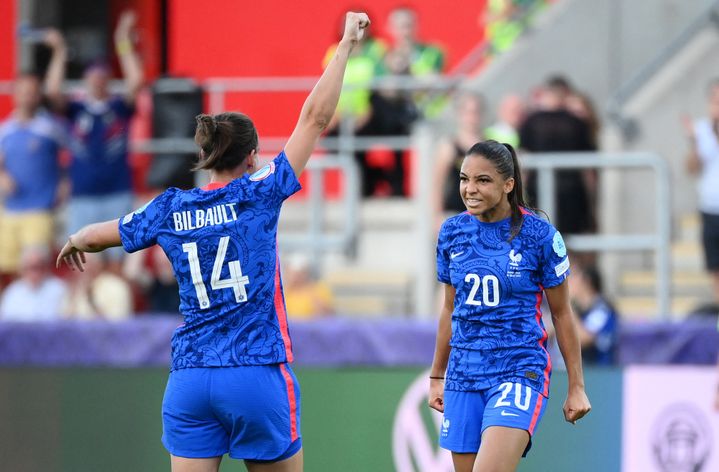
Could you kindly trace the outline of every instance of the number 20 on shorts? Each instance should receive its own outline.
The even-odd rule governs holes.
[[[526,411],[529,409],[532,391],[529,386],[524,386],[520,383],[504,382],[498,388],[502,393],[500,397],[495,404],[494,407],[510,407],[512,403],[507,399],[514,386],[514,405],[521,410]],[[524,396],[522,399],[522,389],[524,387]]]

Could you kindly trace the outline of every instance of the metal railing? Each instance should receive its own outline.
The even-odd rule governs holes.
[[[671,254],[670,250],[671,222],[670,172],[667,163],[656,154],[645,152],[619,152],[615,153],[548,153],[526,154],[521,158],[522,168],[536,170],[538,174],[538,205],[553,220],[556,213],[556,205],[554,191],[555,171],[562,169],[614,169],[641,168],[653,170],[656,196],[654,210],[656,227],[654,231],[641,234],[609,234],[567,235],[566,242],[569,249],[576,252],[654,251],[657,278],[655,289],[655,297],[660,316],[667,320],[671,314]],[[415,221],[415,230],[421,245],[421,253],[430,255],[434,253],[435,231],[427,214],[432,202],[426,189],[431,188],[432,182],[434,132],[429,126],[419,126],[413,138],[413,145],[417,159],[417,178],[415,182],[415,194],[417,217]],[[415,299],[418,307],[432,307],[436,284],[434,280],[434,260],[428,257],[422,257],[417,260],[420,266],[416,272],[415,289]],[[432,316],[420,311],[418,315]]]

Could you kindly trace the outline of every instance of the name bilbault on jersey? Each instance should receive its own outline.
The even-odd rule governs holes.
[[[180,288],[180,309],[185,321],[175,332],[172,342],[172,370],[190,367],[210,367],[271,364],[292,361],[291,343],[286,319],[276,242],[277,226],[282,202],[300,189],[300,185],[283,151],[270,163],[252,175],[239,178],[220,188],[183,190],[171,187],[146,205],[120,220],[119,229],[124,248],[130,253],[159,243],[171,262]]]
[[[562,237],[552,225],[533,214],[526,212],[521,230],[510,242],[510,219],[485,224],[466,212],[450,218],[441,227],[437,248],[438,281],[455,287],[456,292],[452,322],[451,352],[448,366],[446,386],[448,390],[473,391],[485,389],[506,381],[519,382],[547,395],[551,368],[551,361],[546,349],[547,334],[542,321],[541,306],[543,288],[553,287],[563,282],[569,273],[569,262]]]

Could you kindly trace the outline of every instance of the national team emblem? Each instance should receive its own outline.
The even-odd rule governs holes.
[[[523,275],[519,269],[520,262],[522,261],[523,257],[521,253],[511,249],[508,256],[510,260],[509,265],[507,272],[507,277],[520,277]]]
[[[555,253],[561,258],[565,257],[567,253],[567,250],[561,234],[557,230],[553,237],[553,241],[552,246]]]
[[[450,420],[446,418],[444,418],[442,424],[442,432],[443,436],[444,436],[448,435],[448,431],[450,426]]]
[[[518,267],[522,259],[522,254],[517,252],[516,254],[513,248],[509,254],[510,261],[510,265],[514,267]]]
[[[250,181],[260,181],[265,179],[275,172],[275,167],[274,162],[270,162],[270,163],[260,169],[250,176]]]

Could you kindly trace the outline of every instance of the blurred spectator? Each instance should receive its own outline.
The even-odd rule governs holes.
[[[453,135],[442,140],[438,145],[434,174],[435,181],[433,186],[435,207],[435,220],[439,225],[445,218],[447,213],[457,214],[466,210],[459,191],[459,174],[466,152],[476,143],[483,140],[482,127],[482,121],[484,101],[481,95],[469,92],[462,92],[455,96],[453,104],[455,113],[456,127]]]
[[[31,245],[51,245],[53,238],[53,210],[64,197],[60,165],[58,160],[61,144],[65,141],[62,127],[51,115],[41,108],[42,94],[42,84],[40,78],[32,74],[26,73],[16,77],[13,93],[14,109],[10,117],[0,125],[0,197],[3,201],[0,216],[0,274],[14,274],[18,269],[20,255],[24,247]],[[54,51],[49,71],[56,67],[59,32],[48,30],[46,42]]]
[[[418,35],[417,14],[413,9],[406,7],[400,7],[391,11],[388,18],[387,27],[388,34],[392,40],[391,51],[398,53],[408,65],[408,72],[416,77],[438,74],[442,72],[444,65],[444,52],[436,46],[420,42]]]
[[[411,125],[417,119],[418,115],[410,94],[406,91],[401,89],[400,81],[402,76],[406,76],[409,65],[406,61],[404,56],[394,51],[389,51],[385,56],[383,62],[388,79],[397,78],[396,82],[391,80],[378,90],[372,92],[370,96],[371,112],[369,120],[362,129],[358,131],[358,135],[375,136],[408,136],[411,131]],[[392,152],[393,158],[389,165],[383,166],[377,166],[368,160],[366,151],[356,153],[363,172],[362,193],[365,197],[381,193],[383,183],[389,189],[384,192],[394,196],[405,196],[404,186],[405,182],[404,150],[397,149]]]
[[[495,55],[499,54],[510,48],[516,39],[521,35],[523,27],[518,17],[520,10],[517,0],[488,0],[487,8],[486,29],[487,38],[490,50],[490,54]]]
[[[517,95],[506,95],[500,102],[497,113],[498,119],[495,123],[485,129],[485,139],[492,139],[502,143],[506,143],[511,144],[514,148],[519,148],[519,129],[525,116],[525,106],[522,98]]]
[[[109,89],[110,72],[107,64],[100,62],[89,65],[85,71],[84,80],[86,94],[81,99],[66,101],[62,93],[65,60],[59,71],[48,76],[48,94],[55,108],[69,119],[71,131],[70,145],[71,155],[70,174],[72,185],[71,197],[68,207],[68,225],[67,232],[72,233],[89,223],[114,219],[131,211],[133,200],[131,189],[131,172],[128,160],[128,139],[130,120],[134,112],[134,103],[143,81],[143,74],[138,56],[134,49],[132,35],[136,20],[134,13],[125,11],[120,17],[114,36],[116,50],[124,79],[126,92],[124,96],[112,96]],[[112,260],[113,269],[119,271],[119,263],[124,254],[121,247],[107,250]]]
[[[385,67],[380,69],[380,75],[385,74],[391,75],[397,72],[388,69],[396,61],[407,65],[406,73],[416,78],[424,78],[429,79],[442,73],[445,63],[445,54],[439,47],[426,43],[421,42],[418,37],[418,24],[417,13],[409,7],[401,7],[393,10],[389,13],[386,29],[391,41],[390,51],[398,57],[395,61],[385,61]],[[416,106],[426,117],[434,117],[443,109],[445,102],[442,94],[417,91],[412,95]]]
[[[104,254],[88,253],[86,257],[86,263],[84,272],[74,271],[70,284],[69,294],[63,306],[63,313],[66,318],[85,320],[96,319],[105,319],[115,321],[129,318],[133,311],[131,287],[124,279],[106,270],[105,263],[103,259]]]
[[[23,249],[20,259],[20,278],[10,284],[4,291],[0,305],[0,320],[7,321],[44,321],[61,319],[61,307],[67,294],[67,288],[61,280],[50,273],[51,261],[49,247],[44,246],[28,246]]]
[[[283,276],[285,302],[288,316],[293,319],[307,319],[333,314],[333,302],[331,290],[328,285],[320,281],[316,281],[312,275],[310,269],[309,259],[301,254],[293,254],[288,260]]]
[[[687,167],[689,172],[699,176],[698,189],[699,209],[702,221],[702,241],[704,246],[706,269],[711,275],[713,283],[714,301],[719,307],[719,79],[715,79],[709,84],[708,111],[708,116],[693,122],[688,119],[683,120],[690,148],[687,160]]]
[[[557,76],[550,78],[541,94],[541,109],[530,114],[520,128],[520,147],[531,153],[551,152],[556,153],[576,151],[596,151],[588,124],[567,110],[567,100],[572,92],[571,86],[565,78]],[[565,234],[586,233],[595,230],[594,217],[591,212],[590,199],[586,181],[591,173],[580,170],[561,170],[555,172],[555,183],[554,196],[557,210],[554,223],[558,230]],[[531,205],[537,205],[537,182],[536,173],[528,173],[527,192]]]
[[[141,289],[147,304],[147,310],[152,313],[179,314],[180,299],[177,280],[171,263],[160,246],[154,246],[144,251],[139,251],[128,255],[123,268],[125,277]]]
[[[361,129],[369,120],[371,112],[370,96],[371,92],[369,85],[376,76],[387,49],[384,42],[373,37],[369,28],[358,45],[354,47],[348,60],[342,85],[351,87],[342,91],[338,104],[336,113],[328,128],[335,132],[341,118],[352,118],[355,131]],[[339,43],[335,43],[328,48],[323,61],[323,69],[327,65],[334,55]],[[343,13],[340,20],[339,38],[341,38],[344,31],[345,18]],[[356,11],[364,11],[362,8]]]
[[[576,266],[570,276],[569,287],[571,300],[576,309],[581,322],[578,326],[583,358],[587,364],[602,365],[613,365],[616,361],[616,350],[618,323],[618,315],[613,307],[602,294],[602,281],[598,270],[593,266],[580,267]]]

